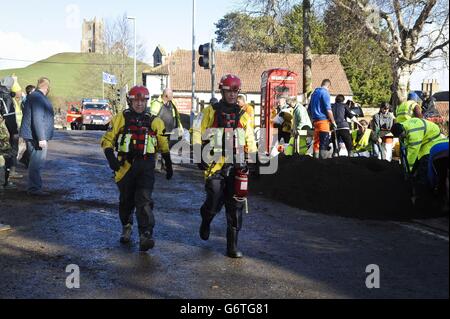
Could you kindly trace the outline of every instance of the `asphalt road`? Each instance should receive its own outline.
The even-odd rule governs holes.
[[[208,242],[201,241],[198,235],[200,221],[199,208],[204,200],[203,179],[201,173],[188,165],[176,166],[173,180],[167,181],[161,173],[157,174],[154,194],[156,223],[155,232],[156,246],[149,253],[138,253],[137,229],[135,229],[133,245],[123,246],[118,241],[121,228],[118,217],[118,191],[99,145],[102,132],[59,132],[50,144],[49,157],[44,176],[45,186],[53,195],[44,199],[28,198],[25,192],[25,180],[18,180],[19,190],[0,193],[0,222],[11,225],[12,230],[0,232],[0,298],[449,298],[449,260],[448,219],[433,221],[414,221],[402,223],[387,221],[371,221],[308,213],[255,195],[250,196],[249,214],[245,215],[239,243],[245,257],[237,261],[225,256],[226,238],[226,225],[223,211],[213,222],[211,238]],[[379,288],[367,289],[366,280],[375,268],[366,269],[368,265],[376,265],[379,270]],[[66,284],[67,277],[75,274],[67,265],[77,265],[80,275],[79,288],[69,289]]]

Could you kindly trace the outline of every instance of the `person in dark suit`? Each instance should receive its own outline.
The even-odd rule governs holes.
[[[22,124],[20,132],[20,136],[26,141],[30,156],[30,161],[28,169],[28,184],[27,191],[29,195],[36,196],[48,196],[49,193],[42,191],[42,184],[41,173],[47,156],[48,142],[53,138],[54,130],[54,113],[53,108],[48,96],[50,89],[50,79],[43,77],[38,80],[36,90],[28,96],[24,107]]]

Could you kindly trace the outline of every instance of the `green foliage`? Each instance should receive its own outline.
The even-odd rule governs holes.
[[[275,53],[284,52],[284,45],[278,41],[284,37],[284,28],[281,26],[269,16],[265,16],[253,17],[245,13],[231,12],[226,15],[216,23],[216,27],[217,43],[230,47],[234,51],[257,51]]]
[[[279,21],[269,16],[252,16],[248,14],[240,12],[232,12],[227,14],[216,23],[216,27],[217,43],[230,47],[234,51],[256,51],[274,53],[283,53],[288,52],[297,53],[301,53],[303,49],[303,11],[301,5],[295,5],[290,12]],[[311,27],[313,49],[313,53],[322,53],[327,48],[325,32],[325,25],[320,21],[318,17],[312,16]]]
[[[62,100],[69,101],[76,101],[85,98],[102,98],[102,71],[107,72],[114,69],[106,55],[91,53],[60,53],[41,61],[35,63],[25,68],[15,69],[0,70],[0,78],[10,75],[15,74],[23,90],[29,84],[36,85],[37,81],[40,77],[45,76],[49,78],[51,82],[51,91],[49,97],[60,104]],[[126,66],[127,82],[118,83],[132,85],[133,71],[133,59],[128,58],[122,62],[125,68]],[[115,97],[115,89],[105,84],[105,97],[110,99]],[[138,61],[138,74],[142,74],[143,70],[151,67]]]
[[[329,47],[329,53],[338,54],[346,72],[348,78],[356,100],[363,105],[372,106],[378,106],[381,102],[390,100],[390,87],[392,83],[391,60],[375,41],[366,34],[362,26],[357,23],[348,13],[337,7],[330,5],[325,12],[324,18]]]
[[[282,24],[285,30],[285,37],[284,41],[286,42],[285,46],[290,48],[290,52],[297,53],[303,53],[303,10],[302,5],[295,5],[289,13],[285,17]],[[325,25],[317,16],[313,14],[310,21],[311,37],[311,48],[313,54],[322,54],[326,52],[328,47],[328,40],[325,31]]]
[[[330,4],[325,10],[322,18],[313,10],[310,24],[313,54],[335,54],[339,55],[344,68],[357,101],[364,105],[375,106],[384,101],[390,101],[390,87],[392,83],[391,60],[373,39],[367,36],[362,26],[357,23],[350,15],[339,8]],[[303,53],[303,9],[301,4],[293,6],[283,17],[276,20],[269,16],[260,15],[254,16],[240,12],[232,12],[225,15],[216,25],[217,42],[231,48],[234,51],[254,51],[274,53]]]

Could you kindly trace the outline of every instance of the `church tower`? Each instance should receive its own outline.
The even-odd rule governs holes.
[[[81,53],[104,53],[104,41],[103,43],[104,35],[104,24],[102,20],[95,18],[93,20],[89,20],[83,19],[82,32]]]

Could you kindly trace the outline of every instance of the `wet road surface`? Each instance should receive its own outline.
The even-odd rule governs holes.
[[[131,245],[121,245],[118,241],[121,229],[118,217],[118,191],[99,145],[101,132],[60,132],[51,143],[43,184],[53,195],[48,198],[29,198],[25,191],[25,179],[18,181],[19,190],[0,193],[0,222],[11,225],[12,230],[0,232],[0,298],[352,298],[448,298],[449,251],[448,236],[448,219],[438,222],[442,227],[429,227],[415,223],[398,223],[386,221],[369,221],[308,213],[255,195],[250,196],[249,214],[244,216],[243,229],[240,233],[239,245],[245,257],[239,261],[225,257],[226,239],[226,225],[224,211],[213,220],[210,241],[199,240],[198,229],[200,222],[199,209],[204,199],[203,180],[201,172],[189,165],[175,166],[174,178],[168,182],[162,173],[157,174],[154,193],[156,226],[154,233],[156,244],[154,249],[147,253],[139,253],[136,224]],[[380,271],[380,289],[366,288],[366,266],[376,264]],[[80,272],[80,289],[66,288],[66,266],[78,265]]]

